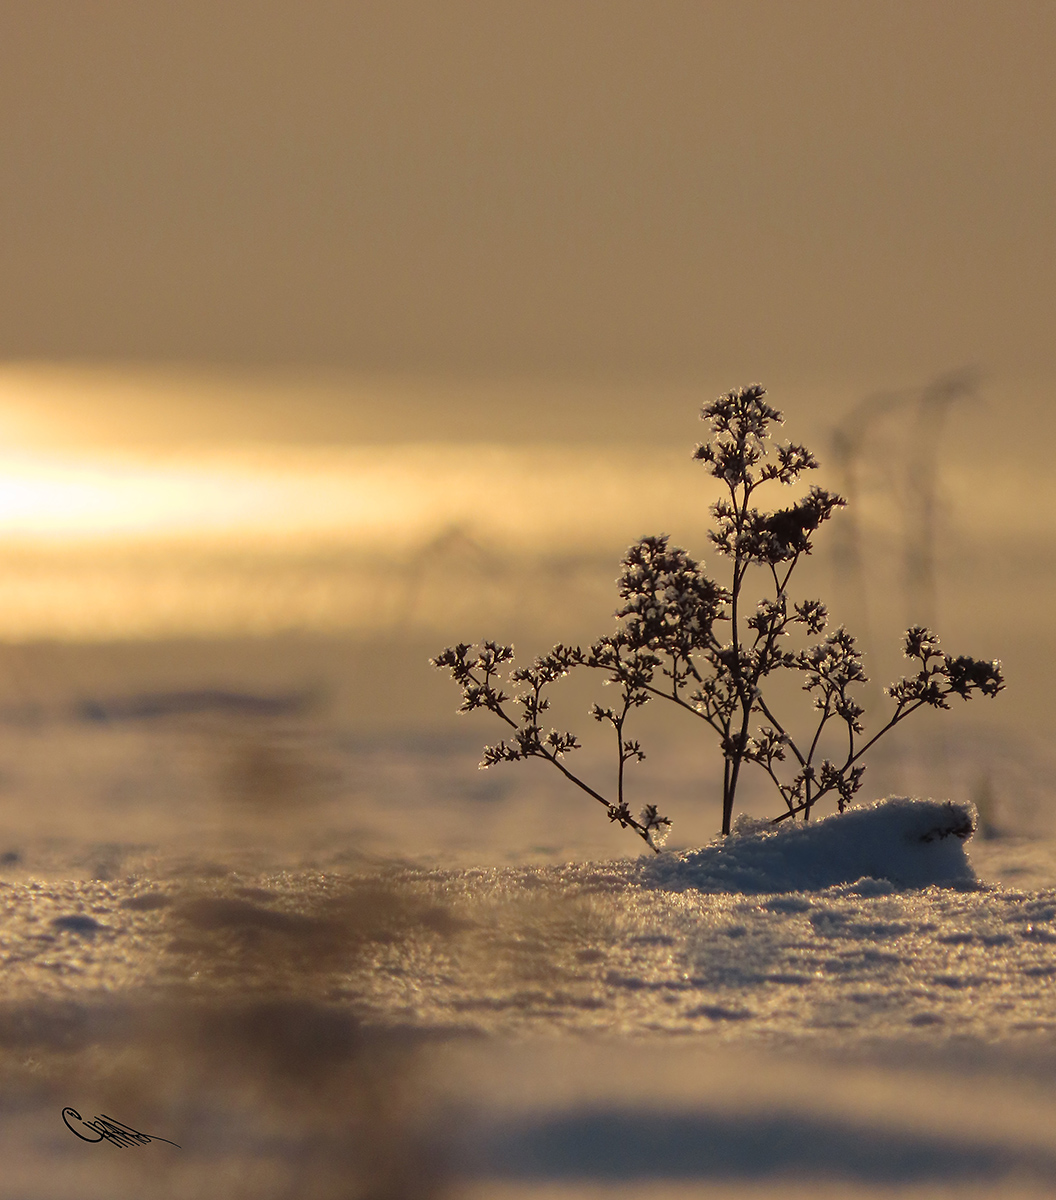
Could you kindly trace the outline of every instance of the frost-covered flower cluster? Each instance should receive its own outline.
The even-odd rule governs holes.
[[[789,486],[819,463],[805,446],[773,443],[770,430],[783,416],[764,401],[764,388],[754,385],[727,394],[702,409],[712,435],[693,454],[729,493],[711,507],[717,524],[709,540],[730,565],[727,581],[720,585],[706,574],[701,564],[663,535],[647,537],[630,547],[621,564],[616,632],[599,638],[588,650],[559,644],[529,667],[509,672],[512,696],[501,690],[500,671],[514,659],[513,647],[490,642],[446,648],[432,663],[449,671],[463,690],[462,712],[486,707],[512,730],[506,740],[485,748],[482,767],[534,757],[548,761],[576,786],[606,807],[609,819],[639,834],[655,851],[661,845],[671,823],[649,804],[635,818],[625,794],[625,766],[645,757],[639,743],[625,735],[630,714],[653,699],[665,699],[712,729],[724,758],[722,833],[731,831],[742,765],[753,762],[769,775],[784,807],[777,820],[809,816],[816,803],[830,795],[841,812],[860,788],[864,773],[863,754],[882,736],[920,707],[949,708],[949,697],[995,696],[1004,686],[999,663],[945,655],[932,631],[917,626],[906,633],[904,649],[916,670],[886,689],[895,706],[887,721],[871,737],[865,737],[864,710],[849,690],[868,681],[854,637],[841,627],[806,647],[789,649],[791,636],[820,637],[826,630],[829,615],[820,599],[791,600],[787,589],[796,566],[812,549],[812,537],[845,501],[816,486],[791,506],[766,512],[755,507],[756,490],[772,481]],[[580,666],[601,671],[621,696],[616,705],[591,707],[592,718],[613,730],[616,754],[614,790],[607,796],[571,771],[563,759],[581,745],[575,733],[543,729],[550,685]],[[764,689],[769,677],[780,670],[798,673],[816,714],[807,736],[797,740],[774,712]],[[749,572],[763,576],[765,595],[751,606],[745,593]],[[842,751],[832,750],[831,730],[841,732]]]

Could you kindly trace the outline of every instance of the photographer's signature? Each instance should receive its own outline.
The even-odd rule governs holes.
[[[119,1147],[146,1145],[152,1141],[162,1141],[181,1149],[179,1145],[167,1139],[141,1133],[103,1114],[92,1121],[85,1121],[74,1108],[68,1106],[62,1109],[62,1118],[68,1129],[82,1140],[93,1143],[106,1140]],[[87,1136],[69,1122],[71,1117],[83,1128],[93,1131],[97,1136]]]

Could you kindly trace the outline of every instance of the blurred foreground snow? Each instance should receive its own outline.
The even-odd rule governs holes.
[[[0,1007],[1,1196],[50,1200],[68,1197],[468,1197],[1052,1195],[1056,1180],[1056,886],[1026,890],[976,882],[992,858],[1014,866],[1017,843],[985,843],[968,863],[955,805],[894,803],[794,830],[743,833],[727,844],[732,867],[718,850],[568,865],[453,868],[387,862],[331,846],[327,868],[261,869],[262,855],[223,841],[202,852],[128,848],[109,878],[2,883],[4,992]],[[177,1142],[121,1150],[78,1142],[59,1120],[66,1104]],[[870,876],[831,882],[817,878],[854,822],[871,847]],[[1029,869],[1053,873],[1052,851],[1034,844]]]

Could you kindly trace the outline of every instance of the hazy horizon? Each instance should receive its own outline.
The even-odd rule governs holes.
[[[158,645],[156,687],[190,679],[165,647],[189,638],[243,646],[196,662],[201,684],[233,686],[273,671],[271,688],[314,687],[328,671],[313,652],[303,666],[288,654],[282,667],[263,641],[296,637],[405,647],[412,665],[386,720],[431,724],[422,695],[434,695],[440,724],[449,708],[424,682],[426,655],[448,642],[486,636],[517,639],[537,653],[553,640],[589,640],[610,628],[619,558],[632,540],[664,531],[721,576],[723,568],[707,541],[714,484],[691,458],[692,444],[706,433],[698,412],[716,394],[688,384],[594,384],[377,375],[38,364],[0,366],[0,639],[13,646],[52,642],[116,647]],[[822,461],[817,481],[841,491],[854,484],[853,503],[822,532],[800,585],[864,640],[872,675],[883,683],[899,674],[899,635],[914,619],[932,621],[950,650],[1003,659],[1011,686],[986,718],[1042,730],[1056,719],[1045,682],[1056,647],[1047,629],[1047,598],[1056,582],[1056,498],[1047,456],[1056,418],[1047,386],[984,377],[950,407],[934,448],[931,544],[934,597],[915,597],[906,577],[918,514],[909,476],[925,378],[892,399],[870,401],[878,388],[772,388],[769,399],[787,413],[783,435],[808,444]],[[849,422],[862,436],[854,480],[842,475],[832,436]],[[342,651],[329,686],[348,694],[364,681]],[[848,539],[856,539],[861,575],[848,567]],[[140,666],[123,686],[151,686]],[[768,503],[787,504],[788,493],[773,487]],[[103,670],[107,690],[121,689],[120,678]]]

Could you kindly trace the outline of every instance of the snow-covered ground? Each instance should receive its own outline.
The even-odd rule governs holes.
[[[572,1197],[613,1196],[1045,1196],[1056,1187],[1056,852],[1037,838],[962,842],[964,805],[889,803],[796,829],[766,830],[748,823],[724,845],[648,858],[453,868],[363,855],[344,836],[301,850],[301,863],[268,868],[266,845],[110,844],[109,878],[88,878],[98,842],[71,868],[72,841],[26,842],[25,856],[52,854],[51,871],[8,860],[3,929],[1,1197],[185,1196]],[[174,1141],[121,1149],[78,1141],[59,1117],[64,1105]]]
[[[671,850],[656,858],[538,764],[479,773],[480,723],[426,724],[454,702],[445,680],[420,699],[406,663],[424,668],[425,647],[350,651],[305,641],[271,645],[121,649],[10,648],[0,720],[0,1192],[1,1200],[120,1200],[147,1197],[466,1197],[1051,1195],[1056,1188],[1056,856],[1049,747],[1018,732],[950,720],[940,738],[930,726],[877,757],[865,784],[872,794],[936,795],[938,807],[865,811],[764,837],[750,823],[722,849],[707,844],[717,821],[714,749],[650,737],[635,799],[660,801],[675,821]],[[80,1142],[60,1119],[65,1106],[174,1141],[121,1148]],[[942,837],[949,799],[983,809],[985,838]],[[309,689],[313,677],[360,680],[344,694]],[[606,766],[586,748],[580,765],[592,778]],[[748,789],[745,810],[766,813],[766,797]],[[370,720],[387,703],[401,721]]]

